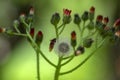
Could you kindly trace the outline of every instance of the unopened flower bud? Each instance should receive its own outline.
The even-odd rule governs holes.
[[[95,10],[96,9],[92,6],[89,11],[89,18],[91,22],[94,18]]]
[[[24,13],[23,12],[20,16],[20,21],[23,22],[25,21],[25,17],[26,18]]]
[[[18,20],[14,20],[13,25],[16,27],[18,27],[20,23],[19,22]]]
[[[63,9],[63,24],[69,24],[71,21],[71,10],[65,9]]]
[[[84,22],[88,20],[88,11],[85,11],[82,16],[82,19]]]
[[[34,9],[35,8],[31,7],[29,13],[30,15],[34,15]]]
[[[77,14],[75,14],[74,17],[74,23],[78,25],[80,24],[81,20],[79,15]]]
[[[83,46],[87,48],[91,47],[91,46],[93,42],[94,41],[90,38],[91,39],[85,39],[83,42]]]
[[[32,38],[34,38],[34,34],[35,32],[34,28],[31,28],[30,30],[30,34]]]
[[[51,20],[51,25],[52,23],[55,27],[59,22],[60,20],[60,16],[59,13],[55,13],[54,15],[53,13]]]
[[[53,50],[56,40],[56,38],[55,38],[51,40],[49,46],[49,51],[51,52]]]
[[[115,32],[115,36],[120,37],[120,30]]]
[[[38,33],[37,33],[35,42],[36,42],[39,47],[43,39],[43,35],[42,31],[38,31]]]
[[[74,48],[75,47],[77,43],[76,40],[76,32],[74,30],[71,34],[71,44]]]
[[[104,17],[103,22],[103,24],[107,25],[108,21],[109,23],[109,18],[108,17]]]
[[[1,28],[0,26],[0,33],[4,33],[6,30],[6,28]]]
[[[114,23],[113,27],[118,28],[116,27],[120,26],[120,18],[118,19],[114,22]]]
[[[98,15],[96,19],[96,21],[101,22],[102,22],[103,18],[103,16],[102,15]]]
[[[75,56],[77,56],[84,53],[85,49],[83,48],[85,47],[79,46],[75,52],[75,54],[74,52]]]

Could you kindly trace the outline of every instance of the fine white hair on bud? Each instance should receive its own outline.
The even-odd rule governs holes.
[[[64,56],[68,56],[70,54],[71,50],[72,49],[70,44],[70,40],[69,40],[66,38],[60,38],[62,39],[57,39],[56,41],[54,50],[55,52],[59,57]]]

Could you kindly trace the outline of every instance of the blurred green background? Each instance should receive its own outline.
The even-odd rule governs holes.
[[[108,16],[110,20],[110,25],[120,16],[119,13],[120,13],[119,0],[0,0],[0,26],[5,27],[9,28],[8,29],[12,28],[13,20],[15,19],[19,16],[20,12],[26,12],[30,11],[28,10],[30,6],[34,6],[35,8],[35,20],[34,27],[36,27],[36,30],[42,30],[44,34],[44,40],[42,44],[42,50],[47,57],[53,62],[56,63],[57,61],[57,56],[53,53],[55,52],[49,53],[48,51],[49,41],[53,38],[55,37],[54,27],[50,24],[51,15],[55,12],[59,12],[62,17],[62,12],[63,8],[67,8],[72,10],[72,19],[75,13],[79,13],[81,15],[85,10],[89,10],[90,7],[93,6],[96,8],[96,15],[101,14],[104,16]],[[32,48],[25,38],[14,36],[16,37],[4,35],[1,34],[0,37],[0,80],[36,80],[36,58],[34,50]],[[116,75],[115,66],[115,52],[111,53],[110,51],[111,47],[110,48],[108,43],[102,47],[102,48],[98,50],[96,54],[80,68],[73,72],[69,74],[60,77],[60,80],[119,80],[117,77],[120,75]],[[45,61],[41,56],[40,58],[40,62],[41,68],[40,66],[41,72],[41,76],[42,80],[53,80],[54,74],[55,69],[47,63]],[[72,68],[85,58],[91,51],[92,50],[88,50],[85,54],[76,58],[69,64],[62,68],[62,72],[68,70]],[[61,37],[70,37],[69,34],[70,34],[72,30],[74,30],[78,31],[76,26],[75,26],[72,21],[65,29],[65,31],[63,32]]]

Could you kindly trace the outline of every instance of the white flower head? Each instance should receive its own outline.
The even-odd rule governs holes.
[[[55,52],[59,57],[64,56],[68,56],[70,54],[71,50],[72,49],[70,44],[70,40],[69,40],[65,38],[59,38],[61,39],[57,39],[55,45],[54,50]]]

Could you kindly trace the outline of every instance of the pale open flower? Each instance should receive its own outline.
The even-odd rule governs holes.
[[[66,39],[57,39],[56,41],[54,50],[55,52],[59,57],[64,56],[68,56],[70,54],[71,50],[70,40],[69,40],[65,38]]]

